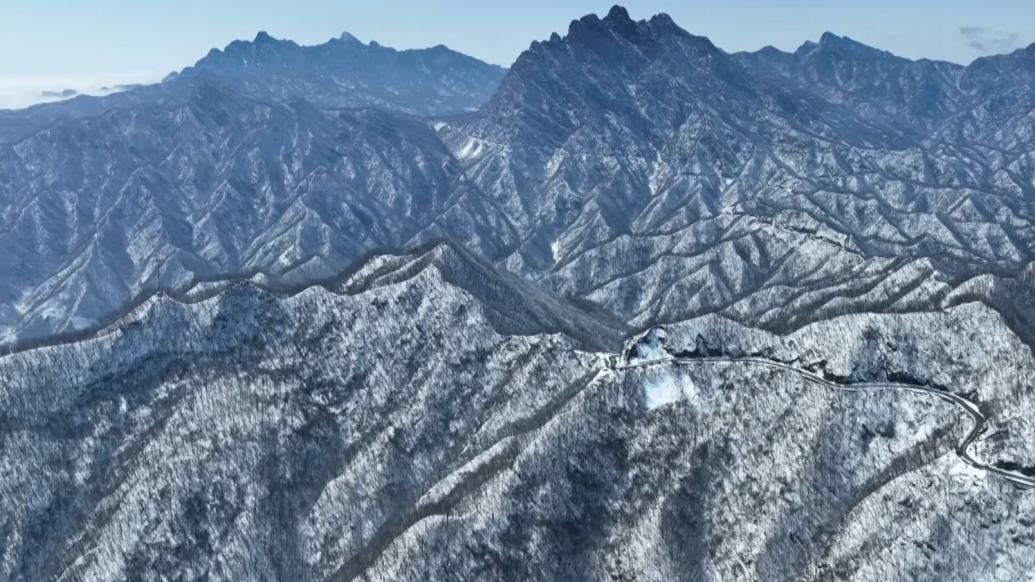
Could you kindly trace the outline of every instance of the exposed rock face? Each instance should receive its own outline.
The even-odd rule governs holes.
[[[605,17],[588,16],[524,53],[507,74],[442,48],[402,53],[345,37],[315,48],[264,36],[217,51],[163,84],[0,117],[0,236],[0,348],[15,353],[0,357],[0,580],[426,580],[811,580],[1022,579],[1035,568],[1035,496],[980,465],[1035,479],[1035,164],[1032,159],[1035,64],[1031,49],[960,65],[907,60],[830,33],[796,51],[728,54],[662,15],[636,22],[618,6]],[[807,373],[846,385],[899,381],[928,389],[848,392],[808,381]],[[959,402],[976,407],[989,423],[966,449],[981,465],[966,464],[956,448],[972,426]]]

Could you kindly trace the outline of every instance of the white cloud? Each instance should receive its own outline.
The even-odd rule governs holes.
[[[0,77],[0,109],[13,109],[22,108],[39,103],[57,101],[63,99],[59,94],[67,90],[72,90],[79,94],[99,95],[114,92],[131,84],[155,82],[160,78],[152,73],[128,72],[87,77],[79,76],[40,76]]]
[[[995,54],[1008,53],[1021,47],[1019,34],[978,26],[965,26],[958,29],[959,34],[963,37],[967,46],[983,54]]]

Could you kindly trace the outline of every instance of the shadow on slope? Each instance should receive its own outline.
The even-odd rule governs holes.
[[[548,333],[562,333],[574,339],[588,350],[615,351],[619,349],[628,331],[627,326],[602,308],[585,300],[558,297],[529,281],[494,267],[462,246],[446,241],[436,241],[402,252],[372,251],[337,275],[310,283],[291,285],[280,283],[276,277],[262,269],[222,276],[200,281],[190,288],[179,292],[149,289],[100,320],[97,325],[71,332],[60,333],[44,338],[32,338],[9,345],[0,355],[4,356],[40,348],[74,343],[105,335],[130,324],[134,312],[153,299],[164,297],[183,303],[196,303],[216,296],[238,286],[249,286],[279,297],[289,297],[317,286],[333,293],[355,295],[374,288],[395,284],[411,279],[430,267],[438,270],[444,280],[469,294],[483,306],[493,328],[503,335],[528,335]]]

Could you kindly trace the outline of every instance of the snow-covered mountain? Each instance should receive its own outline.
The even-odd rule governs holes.
[[[153,296],[92,337],[0,358],[0,533],[0,578],[43,580],[203,579],[334,580],[720,579],[869,580],[1022,577],[1035,566],[1035,495],[963,462],[952,448],[971,428],[966,413],[935,395],[904,391],[848,392],[816,386],[797,373],[739,361],[680,366],[662,361],[641,368],[620,365],[639,338],[624,348],[614,342],[621,330],[506,273],[498,273],[455,245],[440,244],[413,255],[376,256],[332,283],[292,291],[264,289],[262,281],[198,287],[180,297]],[[980,461],[1035,473],[1035,402],[1028,382],[1035,370],[1032,354],[988,307],[974,303],[929,314],[848,316],[817,324],[783,338],[711,315],[669,328],[666,349],[686,355],[703,348],[782,361],[860,382],[894,375],[972,395],[988,412],[995,432],[972,447]]]
[[[971,86],[965,110],[953,90],[927,91],[916,86],[955,83],[950,65],[907,61],[827,34],[820,44],[791,55],[730,55],[677,27],[663,14],[637,23],[617,8],[602,20],[592,15],[572,23],[568,35],[536,44],[515,63],[496,97],[474,117],[450,124],[443,132],[473,181],[506,210],[524,242],[504,264],[563,291],[596,300],[643,324],[709,311],[741,312],[753,318],[801,293],[801,283],[807,281],[814,302],[843,284],[875,285],[901,276],[895,289],[882,292],[890,304],[899,290],[935,286],[983,272],[1017,273],[1031,262],[1035,241],[1031,139],[1024,150],[1016,146],[1031,112],[1022,92],[998,120],[988,118],[986,97],[1003,78],[990,76],[978,86],[970,69],[955,72],[961,86]],[[939,94],[946,117],[911,127],[894,123],[892,112],[906,112],[929,93]],[[1009,127],[1009,136],[994,142],[956,140],[978,116],[986,120],[985,135],[996,137]],[[1013,68],[1035,71],[1021,55],[998,57]],[[759,293],[768,296],[758,308],[745,304]],[[811,74],[831,82],[800,80]],[[835,74],[824,63],[840,66]]]
[[[197,281],[243,273],[266,272],[284,282],[314,281],[337,272],[373,249],[400,248],[410,243],[444,237],[467,241],[474,250],[491,257],[509,242],[506,217],[467,184],[461,168],[430,127],[417,120],[371,109],[327,111],[300,100],[281,104],[253,100],[219,84],[204,83],[183,104],[173,108],[145,107],[115,110],[96,118],[58,123],[0,152],[0,166],[12,188],[5,193],[0,252],[0,322],[22,337],[42,337],[53,331],[86,327],[131,299],[152,289],[180,289]]]
[[[900,299],[898,290],[942,289],[987,272],[1012,277],[1030,263],[1035,247],[1031,83],[1013,82],[1035,74],[1031,50],[982,59],[967,67],[904,59],[831,34],[790,54],[770,49],[734,56],[683,30],[664,14],[637,23],[618,7],[603,19],[591,15],[572,23],[567,35],[536,44],[520,57],[484,108],[464,118],[423,122],[390,113],[338,111],[355,93],[333,93],[358,77],[335,70],[298,80],[299,74],[357,60],[327,56],[346,50],[393,62],[435,54],[397,52],[345,38],[312,48],[263,36],[213,53],[164,85],[191,88],[178,104],[141,104],[86,118],[62,121],[2,149],[2,205],[0,319],[9,341],[86,325],[151,286],[176,287],[201,278],[263,269],[296,283],[342,269],[372,248],[399,248],[439,237],[461,241],[499,264],[560,292],[593,300],[640,326],[718,309],[756,323],[775,301],[790,301],[797,280],[810,282],[806,302],[823,304],[829,294],[898,281],[871,299],[889,309]],[[341,125],[356,117],[374,121]]]
[[[1035,482],[1035,48],[980,59],[969,65],[908,60],[831,33],[792,52],[728,53],[661,14],[638,22],[618,6],[602,18],[592,14],[527,50],[507,72],[445,50],[396,51],[346,37],[312,48],[261,35],[215,52],[161,84],[103,98],[0,114],[0,344],[0,406],[0,579],[361,579],[810,580],[1021,579],[1035,567],[1035,497],[1021,486]]]
[[[276,39],[261,31],[252,42],[236,41],[221,51],[214,50],[192,67],[178,73],[176,81],[182,83],[185,79],[204,78],[228,82],[254,98],[282,101],[302,98],[322,108],[374,107],[422,116],[452,115],[477,109],[492,96],[507,70],[453,51],[442,45],[426,49],[400,51],[371,42],[366,44],[347,33],[322,45],[300,46],[289,40]]]
[[[145,106],[177,106],[190,99],[199,84],[215,82],[231,85],[235,91],[251,99],[280,102],[301,99],[323,108],[376,107],[385,110],[424,116],[453,115],[476,109],[492,96],[506,70],[451,50],[441,45],[432,48],[400,51],[371,42],[363,43],[347,32],[321,45],[301,46],[289,40],[276,39],[261,31],[252,41],[234,41],[222,50],[215,49],[191,67],[172,73],[161,83],[136,87],[106,96],[82,96],[63,102],[38,105],[24,110],[0,111],[0,144],[11,144],[61,120],[94,117],[111,110]]]
[[[806,42],[793,53],[786,53],[771,47],[752,53],[740,53],[733,55],[754,74],[807,91],[817,93],[826,100],[849,107],[853,112],[887,125],[891,131],[904,134],[905,139],[922,140],[947,118],[965,108],[966,92],[958,86],[964,67],[951,63],[925,60],[913,61],[828,32],[817,42]]]

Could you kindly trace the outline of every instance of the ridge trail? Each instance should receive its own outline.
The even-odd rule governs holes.
[[[845,384],[832,381],[812,372],[780,362],[758,357],[734,357],[712,356],[711,357],[689,358],[677,357],[661,358],[624,364],[610,363],[609,368],[616,371],[650,367],[661,364],[671,364],[687,366],[699,366],[722,363],[747,363],[795,373],[809,382],[830,389],[853,392],[882,391],[905,391],[932,395],[964,409],[974,422],[973,427],[957,445],[955,451],[958,457],[970,466],[990,473],[1006,480],[1021,488],[1028,489],[1035,489],[1035,477],[1030,477],[1021,473],[1004,469],[979,461],[970,454],[969,447],[985,432],[989,419],[976,404],[956,394],[931,387],[915,384],[886,382]]]

